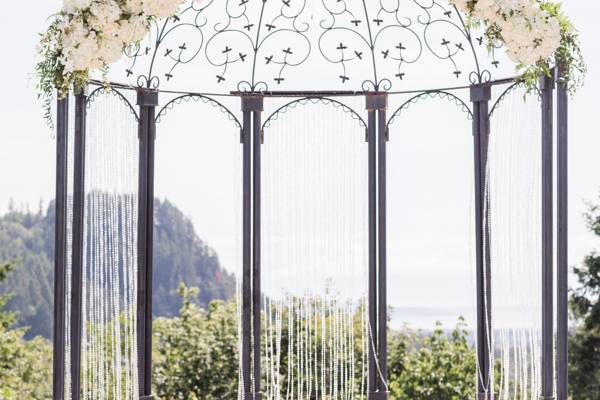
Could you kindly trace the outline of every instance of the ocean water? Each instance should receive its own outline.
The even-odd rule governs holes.
[[[468,330],[474,329],[475,325],[475,310],[467,307],[450,307],[446,308],[436,307],[392,307],[390,315],[390,328],[397,330],[407,327],[414,329],[426,330],[431,330],[435,328],[438,321],[446,331],[455,327],[459,321],[460,317],[464,318]]]
[[[441,323],[443,329],[448,330],[456,327],[460,317],[464,318],[467,330],[474,330],[476,322],[476,312],[475,307],[391,307],[390,318],[390,328],[398,330],[406,326],[413,329],[430,330],[435,329],[437,321]],[[541,322],[541,311],[538,319],[531,318],[531,310],[503,308],[499,310],[494,310],[493,321],[494,329],[503,328],[535,328],[539,326]]]

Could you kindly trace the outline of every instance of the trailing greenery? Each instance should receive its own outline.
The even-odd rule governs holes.
[[[551,15],[557,18],[560,24],[561,30],[561,41],[554,58],[556,64],[561,66],[562,74],[558,77],[560,82],[566,85],[570,93],[573,94],[583,85],[585,76],[587,72],[587,66],[583,57],[579,39],[579,34],[572,22],[565,13],[561,10],[560,3],[546,1],[542,1],[539,6]],[[536,64],[528,67],[521,65],[517,66],[517,70],[523,70],[523,80],[528,88],[537,87],[541,75],[551,76],[552,71],[547,62],[540,61]]]
[[[61,61],[62,53],[62,34],[61,25],[64,21],[58,16],[53,16],[46,32],[40,34],[39,49],[39,60],[35,67],[35,73],[37,77],[37,83],[38,97],[43,103],[43,116],[49,127],[53,129],[53,117],[51,113],[51,104],[58,94],[58,98],[65,98],[71,89],[76,93],[81,93],[85,87],[89,74],[89,70],[70,72],[64,72],[65,68]]]
[[[557,77],[561,83],[565,84],[571,94],[575,93],[578,88],[583,85],[587,69],[581,49],[578,31],[570,19],[562,10],[559,2],[544,0],[532,0],[533,8],[546,14],[537,16],[538,20],[557,20],[560,31],[560,40],[553,54],[538,59],[534,62],[523,63],[516,60],[516,69],[521,75],[521,79],[529,93],[536,92],[539,86],[540,76],[552,76],[554,67],[560,67],[561,74]],[[478,3],[487,3],[483,8],[488,7],[489,0],[449,0],[468,15],[466,26],[475,29],[483,27],[489,51],[493,51],[505,44],[511,59],[515,59],[517,51],[511,48],[507,43],[508,36],[515,33],[510,32],[514,27],[506,22],[525,21],[525,27],[529,28],[519,32],[525,36],[525,32],[536,33],[532,24],[535,19],[524,19],[518,6],[514,9],[501,9],[503,5],[515,7],[516,3],[508,1],[491,3],[501,8],[496,12],[488,13],[483,12]],[[536,38],[534,49],[541,48],[546,37],[542,36],[542,40]],[[507,25],[508,32],[503,31],[502,25]]]
[[[40,60],[36,66],[39,95],[44,100],[44,111],[47,122],[51,125],[50,102],[55,90],[60,98],[64,98],[72,88],[77,95],[83,89],[91,71],[102,71],[105,80],[110,67],[120,59],[125,49],[138,45],[148,32],[151,21],[176,15],[178,8],[187,0],[63,0],[61,9],[52,16],[49,26],[40,38],[39,52]]]

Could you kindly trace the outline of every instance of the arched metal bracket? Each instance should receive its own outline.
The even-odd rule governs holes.
[[[86,102],[86,106],[89,110],[91,106],[95,99],[105,94],[111,94],[116,97],[124,103],[135,118],[138,123],[139,121],[139,116],[135,108],[129,100],[118,90],[112,87],[99,86],[91,92],[87,98]]]
[[[350,114],[358,123],[361,127],[366,129],[367,125],[361,115],[349,106],[337,100],[331,98],[318,96],[310,96],[294,100],[282,106],[272,113],[265,121],[262,126],[263,131],[270,126],[271,122],[279,118],[279,115],[286,113],[291,108],[295,108],[299,105],[307,105],[309,102],[313,104],[322,103],[327,105],[330,104],[336,108],[340,108],[345,112]]]
[[[400,114],[414,104],[427,99],[443,99],[455,104],[456,106],[460,107],[463,112],[467,114],[469,120],[473,120],[473,114],[470,107],[459,97],[450,92],[441,90],[435,90],[431,91],[426,91],[418,94],[405,101],[391,116],[386,125],[387,130],[392,125]]]
[[[501,95],[497,98],[491,108],[489,114],[490,119],[496,110],[500,105],[505,98],[511,93],[519,88],[523,88],[525,86],[524,85],[523,81],[517,81],[513,83],[509,86],[509,87],[505,89]]]
[[[242,130],[242,126],[238,119],[228,107],[211,97],[199,94],[184,94],[172,99],[161,108],[156,117],[156,123],[160,123],[165,115],[177,105],[187,102],[194,101],[196,102],[201,101],[206,104],[209,104],[214,107],[219,109],[223,113],[227,115],[228,119],[234,123],[238,129]]]

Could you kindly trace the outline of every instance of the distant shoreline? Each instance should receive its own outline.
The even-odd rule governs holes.
[[[430,331],[436,328],[436,323],[441,322],[443,330],[450,330],[456,327],[460,317],[464,319],[467,330],[471,330],[475,329],[476,317],[475,307],[395,307],[391,306],[392,311],[390,317],[390,328],[394,330],[400,330],[405,327],[412,329]],[[535,317],[535,310],[507,309],[495,313],[494,329],[507,328],[531,328],[537,326],[536,324],[541,321],[541,313],[539,319]]]

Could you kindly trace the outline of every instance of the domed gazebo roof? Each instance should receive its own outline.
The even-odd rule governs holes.
[[[509,66],[502,55],[497,57],[495,49],[488,50],[482,33],[471,29],[457,9],[443,0],[227,0],[193,0],[177,16],[154,23],[150,37],[127,52],[128,58],[110,74],[112,80],[150,88],[208,91],[218,93],[237,91],[294,91],[315,89],[337,91],[402,91],[436,87],[453,87],[486,82],[511,72],[498,70],[500,64]]]

